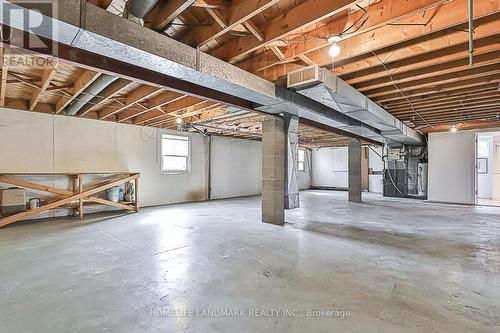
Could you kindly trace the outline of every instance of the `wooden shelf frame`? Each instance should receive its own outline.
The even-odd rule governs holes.
[[[93,205],[104,205],[135,212],[139,212],[139,197],[140,173],[132,173],[128,172],[116,173],[96,173],[0,173],[0,183],[12,185],[37,191],[49,193],[55,196],[44,201],[39,208],[22,212],[2,218],[0,218],[0,227],[20,221],[48,210],[61,209],[73,209],[79,213],[80,219],[83,219],[84,213],[84,206]],[[135,185],[135,202],[115,202],[94,196],[96,194],[107,190],[115,186],[128,183],[133,181]],[[48,186],[15,178],[15,176],[66,176],[70,177],[70,183],[73,191]],[[95,184],[84,186],[84,181],[85,175],[109,175],[107,179],[102,180]]]

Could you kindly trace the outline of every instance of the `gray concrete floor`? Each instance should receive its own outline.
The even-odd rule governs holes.
[[[347,192],[308,191],[301,193],[302,208],[287,213],[287,226],[279,227],[260,223],[259,197],[252,197],[145,209],[134,215],[89,215],[83,222],[68,217],[35,223],[23,223],[0,230],[0,332],[7,332],[289,332],[500,332],[500,209],[491,207],[465,207],[433,204],[410,200],[389,199],[367,193],[363,204],[346,203]],[[329,312],[310,312],[313,310],[334,310]]]

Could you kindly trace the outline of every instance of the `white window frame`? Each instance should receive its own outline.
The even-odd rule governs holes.
[[[298,149],[297,157],[298,169],[299,172],[305,172],[306,155],[307,153],[306,149]],[[300,151],[302,151],[304,152],[303,157],[304,157],[303,161],[300,160]],[[301,167],[302,164],[302,169]]]
[[[191,138],[187,136],[167,134],[162,134],[161,137],[160,155],[161,173],[164,174],[186,174],[190,173],[191,169]],[[163,155],[163,149],[164,139],[176,140],[183,141],[187,141],[188,149],[187,156],[181,155],[175,155],[171,154]],[[163,158],[165,156],[186,157],[186,169],[184,170],[167,169],[164,165]]]

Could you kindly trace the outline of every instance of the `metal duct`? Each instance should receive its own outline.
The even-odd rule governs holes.
[[[289,72],[287,86],[295,90],[300,94],[343,113],[343,114],[379,130],[381,135],[386,138],[408,145],[419,145],[423,144],[422,136],[393,116],[384,109],[357,90],[324,68],[319,68],[316,64],[290,73]],[[338,128],[352,131],[352,127],[339,126]]]
[[[64,110],[67,115],[74,115],[85,105],[89,102],[108,86],[112,83],[118,79],[118,77],[111,76],[106,74],[102,74],[99,78],[95,80],[92,84],[83,91],[79,97],[67,106]]]
[[[142,19],[151,11],[158,2],[158,0],[129,0],[127,5],[129,13],[130,13],[136,17]]]
[[[207,96],[214,96],[214,92],[220,93],[219,100],[235,101],[236,105],[243,103],[253,105],[253,109],[271,114],[289,113],[316,123],[350,132],[381,143],[385,140],[377,126],[355,119],[355,113],[347,113],[333,103],[328,104],[321,100],[316,100],[279,86],[234,66],[163,35],[129,21],[86,2],[84,7],[74,6],[71,1],[61,1],[58,5],[59,15],[52,16],[42,15],[48,22],[43,29],[37,30],[36,34],[59,43],[63,49],[62,45],[71,46],[71,54],[60,53],[63,58],[74,62],[76,57],[82,64],[108,71],[116,71],[120,74],[140,80],[144,79],[144,73],[150,73],[148,78],[153,84],[164,85],[167,81],[169,87],[183,89],[187,86],[192,87],[200,92],[207,91]],[[30,10],[7,0],[0,0],[0,9],[20,16],[9,21],[0,15],[0,23],[30,33],[34,32],[22,23],[22,15],[29,15]],[[111,68],[109,64],[118,62],[130,67],[135,67],[135,71],[123,67]],[[91,57],[79,56],[88,53],[98,56],[99,61]],[[410,129],[403,127],[410,137],[416,134]],[[53,35],[54,26],[59,33]],[[398,127],[393,127],[397,132],[402,130]],[[386,131],[384,135],[391,135]],[[354,92],[360,93],[350,87]]]

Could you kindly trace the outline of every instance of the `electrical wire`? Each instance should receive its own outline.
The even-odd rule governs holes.
[[[435,126],[434,126],[427,121],[421,114],[417,112],[413,104],[403,91],[399,88],[394,79],[391,72],[390,72],[385,63],[375,52],[375,51],[371,50],[372,53],[378,60],[382,65],[389,76],[392,84],[399,92],[408,103],[410,106],[413,112],[421,119],[430,127],[435,129]],[[424,134],[425,141],[426,140],[427,142],[427,139]]]

